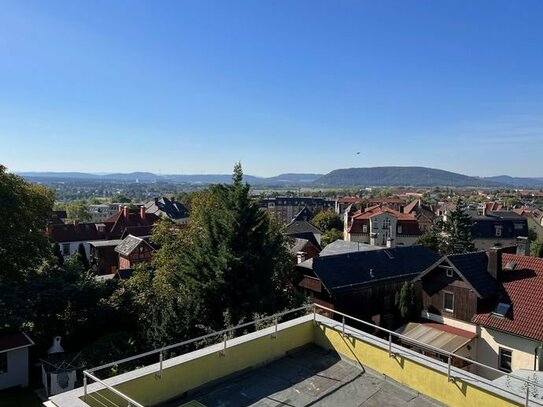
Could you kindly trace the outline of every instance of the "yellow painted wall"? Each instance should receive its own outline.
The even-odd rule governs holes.
[[[249,368],[254,367],[284,356],[287,351],[292,350],[313,342],[314,336],[314,327],[312,320],[279,330],[276,338],[266,335],[226,349],[226,356],[221,356],[216,352],[164,369],[161,379],[156,379],[154,373],[119,384],[115,388],[145,406],[154,405],[179,396],[188,391],[210,382]],[[102,390],[100,395],[91,394],[104,403],[104,396],[120,405],[124,405],[119,397],[114,395],[108,390]],[[103,407],[103,405],[88,397],[86,403],[93,407]]]
[[[388,350],[352,337],[343,337],[339,331],[319,323],[315,333],[315,343],[326,349],[333,349],[343,356],[375,371],[379,372],[408,387],[438,401],[450,406],[469,406],[486,407],[515,406],[519,405],[502,398],[495,394],[485,391],[458,378],[455,384],[449,382],[446,374],[400,356],[393,358],[389,357]]]

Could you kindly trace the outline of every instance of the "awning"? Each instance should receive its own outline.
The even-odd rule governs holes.
[[[411,322],[396,330],[397,333],[401,334],[414,341],[434,347],[444,351],[454,353],[476,337],[476,333],[471,332],[441,324],[433,323],[419,323]],[[409,343],[409,340],[402,338],[402,341]],[[417,343],[412,344],[416,346]]]

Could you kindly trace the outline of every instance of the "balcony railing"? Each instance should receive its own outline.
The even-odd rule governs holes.
[[[113,362],[84,371],[84,386],[82,399],[86,401],[90,399],[97,401],[98,405],[109,406],[119,406],[97,390],[89,391],[90,383],[96,383],[108,390],[113,394],[123,400],[122,407],[145,407],[141,403],[115,388],[112,382],[108,383],[96,376],[96,372],[138,360],[156,356],[158,361],[154,375],[157,380],[162,379],[164,356],[167,352],[185,346],[198,343],[215,338],[221,338],[222,347],[220,354],[225,355],[236,332],[244,328],[253,327],[260,324],[267,324],[273,338],[282,333],[278,329],[278,323],[282,318],[302,313],[312,314],[313,324],[327,326],[338,332],[344,338],[356,339],[365,342],[377,343],[387,353],[389,358],[404,358],[416,361],[425,360],[427,365],[431,363],[446,372],[447,382],[454,384],[458,382],[469,383],[478,389],[482,388],[489,392],[492,387],[495,393],[499,393],[503,400],[509,400],[512,405],[524,404],[525,406],[534,405],[543,406],[543,401],[535,398],[534,394],[543,394],[543,385],[522,377],[510,373],[506,374],[500,370],[465,357],[432,346],[385,328],[373,324],[325,306],[317,304],[312,304],[262,318],[219,331]],[[524,396],[498,385],[490,380],[453,366],[453,360],[460,360],[498,374],[520,381],[525,389]],[[441,356],[446,363],[420,354],[402,345],[398,341]],[[348,325],[349,320],[380,334],[377,335],[363,332]],[[336,316],[335,321],[321,315]]]

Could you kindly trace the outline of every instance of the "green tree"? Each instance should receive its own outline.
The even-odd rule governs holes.
[[[440,252],[444,244],[443,227],[443,222],[439,220],[436,220],[429,229],[424,232],[417,241],[416,243],[424,246],[436,252]]]
[[[293,265],[281,230],[268,216],[249,195],[250,187],[243,183],[243,174],[240,163],[235,165],[232,185],[217,185],[212,188],[212,193],[222,205],[222,210],[204,212],[200,230],[192,235],[190,249],[185,253],[178,276],[191,293],[197,293],[202,300],[202,308],[205,312],[205,318],[215,330],[221,327],[228,321],[236,322],[250,319],[253,313],[271,313],[292,304],[294,287],[291,282],[293,278]]]
[[[64,263],[64,256],[63,256],[59,245],[58,242],[55,242],[53,246],[52,251],[54,256],[57,261],[57,265],[61,268]]]
[[[85,247],[83,243],[80,243],[78,247],[76,257],[77,255],[77,259],[81,265],[82,269],[85,271],[89,271],[90,267],[89,261],[87,255]]]
[[[0,213],[3,214],[0,224],[0,281],[5,280],[23,279],[30,274],[35,272],[43,261],[51,255],[51,247],[45,232],[47,222],[51,215],[54,201],[54,193],[49,189],[29,183],[22,178],[7,172],[5,167],[0,164]]]
[[[67,214],[69,219],[73,220],[77,220],[83,222],[87,222],[91,220],[92,216],[89,210],[89,206],[85,202],[80,200],[76,200],[66,204],[66,208]]]
[[[334,228],[324,233],[323,234],[321,238],[321,246],[324,247],[329,244],[337,240],[342,240],[344,236],[342,231]]]
[[[311,219],[310,223],[312,224],[324,233],[332,230],[333,229],[339,230],[343,229],[343,224],[339,216],[334,211],[330,210],[325,210],[327,211],[322,211],[317,214]]]
[[[455,210],[450,213],[443,225],[444,239],[443,238],[440,252],[444,254],[465,253],[470,252],[475,250],[471,233],[472,227],[472,221],[470,216],[466,212],[466,206],[462,199],[460,198],[457,203]]]
[[[531,256],[543,258],[543,238],[539,238],[541,239],[537,239],[533,245],[531,247]]]
[[[537,241],[538,237],[537,230],[536,232],[535,228],[529,228],[528,233],[528,238],[530,242],[534,242]]]
[[[418,319],[420,312],[420,308],[419,303],[417,300],[416,292],[414,284],[410,282],[405,282],[402,286],[401,290],[395,294],[395,304],[402,319],[408,321],[410,321]]]

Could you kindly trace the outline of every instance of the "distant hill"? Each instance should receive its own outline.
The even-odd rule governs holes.
[[[512,186],[519,188],[543,188],[543,177],[530,178],[526,177],[513,177],[505,175],[500,176],[486,177],[484,179]]]
[[[232,181],[232,175],[228,174],[182,174],[160,175],[148,172],[119,173],[105,174],[95,174],[76,172],[19,172],[18,175],[34,181],[52,181],[85,180],[132,182],[140,181],[145,183],[156,182],[165,182],[195,184],[205,184],[228,183]],[[290,185],[309,184],[323,175],[321,174],[306,174],[289,173],[271,177],[258,177],[250,175],[244,175],[244,180],[250,184],[255,185]]]
[[[385,167],[337,169],[323,176],[313,183],[318,186],[339,187],[344,187],[361,186],[365,187],[374,186],[415,186],[426,187],[439,186],[462,187],[499,187],[504,185],[496,182],[437,169],[422,167],[398,167],[389,166]]]
[[[252,185],[279,186],[298,186],[302,185],[318,187],[340,187],[399,186],[429,187],[438,186],[463,187],[488,187],[543,188],[543,178],[511,177],[506,175],[484,178],[469,176],[437,169],[422,167],[410,167],[388,166],[381,167],[338,169],[324,175],[311,173],[286,173],[271,177],[260,177],[249,175],[244,176],[245,181]],[[230,174],[182,174],[160,175],[148,172],[119,173],[105,174],[95,174],[76,172],[21,172],[17,174],[30,180],[39,182],[54,181],[94,180],[101,181],[134,182],[138,181],[143,183],[162,182],[193,184],[200,184],[229,183],[232,179]]]

